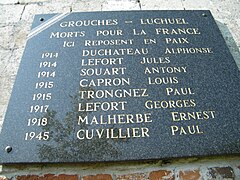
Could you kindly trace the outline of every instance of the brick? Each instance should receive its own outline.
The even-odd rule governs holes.
[[[196,180],[200,179],[201,176],[199,170],[188,170],[186,171],[180,171],[179,174],[179,179],[182,180]]]
[[[40,176],[39,179],[46,180],[57,180],[56,176],[55,176],[52,174],[45,174],[44,176]]]
[[[20,180],[38,180],[39,176],[35,175],[24,175],[20,176],[16,176],[18,177],[15,179]]]
[[[40,180],[78,180],[78,176],[76,175],[68,175],[62,174],[57,176],[52,174],[46,174],[42,177],[40,177]]]
[[[142,173],[136,173],[134,174],[120,175],[117,176],[117,180],[146,180],[147,178],[146,174]]]
[[[164,170],[160,170],[158,171],[154,171],[149,174],[149,180],[174,180],[174,174],[170,171]]]
[[[76,175],[67,175],[63,174],[59,175],[50,174],[46,174],[42,176],[36,175],[25,175],[19,176],[15,179],[20,180],[78,180],[78,176]]]
[[[69,175],[61,174],[58,176],[58,180],[78,180],[78,176],[76,175]]]
[[[230,167],[216,167],[212,168],[209,168],[209,174],[211,177],[212,178],[221,179],[226,178],[230,179],[234,179],[235,177],[233,169]]]
[[[112,180],[112,176],[108,174],[99,174],[97,175],[93,175],[85,176],[84,175],[83,180]]]

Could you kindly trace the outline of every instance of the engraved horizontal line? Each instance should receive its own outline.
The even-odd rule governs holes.
[[[51,26],[65,17],[70,13],[61,13],[63,14],[59,14],[51,18],[47,21],[44,23],[43,23],[35,28],[31,30],[30,34],[28,35],[28,39],[32,38],[33,37],[41,32]]]
[[[126,24],[128,24],[132,23],[132,21],[125,21]]]

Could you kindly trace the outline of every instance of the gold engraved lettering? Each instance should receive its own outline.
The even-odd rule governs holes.
[[[78,31],[74,32],[52,32],[50,36],[50,38],[69,38],[84,37],[85,35],[85,31]]]
[[[157,28],[155,29],[157,36],[158,34],[169,35],[178,35],[182,34],[189,35],[197,35],[202,34],[200,33],[198,28],[175,28],[177,29],[171,28],[172,29],[168,28],[170,29],[166,28]]]
[[[155,44],[157,44],[157,40],[155,39],[151,39],[145,38],[144,40],[143,38],[143,43],[146,44],[150,45]]]
[[[178,121],[195,120],[203,120],[214,119],[215,117],[215,111],[207,110],[207,111],[191,112],[171,112],[172,118],[172,120],[176,122]]]
[[[99,125],[114,124],[135,124],[146,123],[150,123],[152,122],[151,117],[151,113],[146,113],[142,114],[122,114],[104,115],[92,116],[88,115],[84,116],[85,117],[79,116],[78,121],[78,125],[84,124],[89,125],[96,125],[101,124]]]
[[[188,24],[188,22],[186,22],[184,18],[148,18],[146,19],[140,19],[140,23],[144,25],[157,24]]]
[[[191,47],[193,48],[166,48],[165,50],[165,54],[212,54],[213,52],[212,48],[208,48],[202,47],[204,48],[195,47]]]
[[[160,73],[164,74],[166,73],[170,74],[175,73],[185,73],[187,72],[186,68],[187,69],[186,65],[185,67],[160,67],[156,66],[158,67],[150,67],[152,68],[147,67],[145,68],[144,73],[147,74],[151,74]]]
[[[97,58],[95,59],[82,59],[81,64],[81,66],[90,66],[105,65],[103,66],[113,65],[120,64],[118,65],[122,64],[122,62],[123,58]]]
[[[180,95],[191,95],[195,94],[192,89],[193,88],[166,88],[166,93],[169,97],[169,95],[175,95],[173,96]]]
[[[85,46],[111,46],[115,45],[113,46],[120,45],[132,45],[133,43],[133,39],[124,39],[126,40],[120,39],[114,39],[110,40],[106,39],[108,40],[85,40],[84,43]]]
[[[115,129],[90,129],[84,130],[86,129],[80,129],[77,133],[77,138],[81,140],[87,139],[89,140],[94,138],[95,137],[99,139],[103,138],[108,139],[117,139],[136,138],[140,138],[149,137],[149,129],[145,127],[140,127],[142,128],[134,127],[136,128],[131,128],[121,129],[123,128]]]
[[[106,78],[103,78],[99,79],[94,79],[90,80],[86,79],[81,79],[80,82],[80,86],[83,87],[88,87],[105,86],[121,86],[130,85],[130,78],[124,79],[126,78],[116,78],[112,79]]]
[[[148,97],[147,89],[115,89],[111,89],[109,90],[98,90],[92,91],[94,90],[82,91],[84,90],[79,91],[80,98],[83,99],[94,99],[111,98],[115,97],[118,98],[135,97]]]
[[[139,30],[133,29],[133,35],[146,35],[146,33],[143,29]]]
[[[123,31],[119,29],[115,30],[97,30],[96,33],[97,36],[122,36],[123,35]]]
[[[199,134],[203,134],[203,131],[201,131],[199,125],[194,125],[190,126],[171,126],[171,133],[173,136],[177,134],[178,135],[190,135]]]
[[[177,77],[148,77],[148,84],[151,85],[155,85],[170,84],[177,84],[179,82]]]
[[[143,57],[141,61],[139,62],[142,64],[166,64],[170,63],[170,61],[169,57],[161,57],[157,58],[153,57]]]
[[[148,54],[148,49],[146,48],[137,49],[129,48],[125,48],[121,49],[90,49],[92,50],[83,49],[82,54],[82,56],[111,56],[128,55],[144,55]]]
[[[80,71],[80,76],[98,76],[105,75],[103,76],[107,75],[109,76],[110,75],[123,75],[125,73],[126,67],[118,67],[116,68],[87,68],[89,69],[82,68]]]
[[[102,110],[103,111],[110,111],[125,110],[125,105],[128,103],[125,101],[122,101],[118,102],[91,102],[83,103],[79,103],[78,111],[81,112],[90,112]]]
[[[107,19],[105,20],[86,20],[70,21],[65,21],[60,23],[60,27],[65,28],[69,27],[73,27],[90,26],[107,26],[116,25],[118,24],[118,20],[116,19]]]
[[[183,44],[187,43],[188,45],[189,42],[187,38],[165,38],[165,42],[168,44]]]
[[[149,100],[145,102],[145,107],[148,109],[159,109],[163,108],[161,109],[176,108],[186,108],[195,107],[196,105],[196,103],[194,99],[189,99],[191,100],[185,99],[187,100],[156,100],[158,101]]]

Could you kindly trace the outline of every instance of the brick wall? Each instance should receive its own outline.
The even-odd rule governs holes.
[[[13,165],[3,166],[2,172],[2,176],[0,176],[0,180],[10,179],[25,180],[34,180],[38,179],[43,180],[63,180],[67,179],[72,180],[147,180],[145,179],[154,180],[203,180],[213,179],[220,180],[225,179],[227,180],[240,179],[240,157],[234,156],[230,156],[232,157],[204,158],[196,159],[198,158],[181,159],[169,161],[134,162],[123,163],[107,163],[85,164],[69,164],[23,165]]]
[[[1,128],[8,101],[10,97],[11,91],[26,41],[26,37],[29,31],[34,14],[88,11],[132,10],[162,10],[171,9],[175,10],[202,9],[208,9],[212,12],[236,62],[240,69],[240,55],[239,51],[240,45],[240,0],[202,0],[200,1],[190,0],[100,0],[96,1],[92,0],[0,0],[0,96],[0,130]],[[66,179],[101,180],[115,179],[119,180],[158,179],[166,179],[173,180],[182,179],[186,180],[205,179],[240,179],[240,156],[223,156],[219,157],[199,158],[178,159],[166,161],[135,162],[109,163],[83,164],[69,164],[17,165],[7,165],[1,166],[0,179],[15,179],[20,180],[31,179],[62,180]]]

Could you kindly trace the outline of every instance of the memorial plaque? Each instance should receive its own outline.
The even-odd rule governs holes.
[[[59,14],[36,15],[27,42],[5,118],[1,134],[0,153],[0,163],[89,162],[163,159],[178,157],[193,157],[228,154],[238,154],[240,150],[240,140],[239,71],[210,12],[211,11],[127,11],[123,12],[95,12]]]

